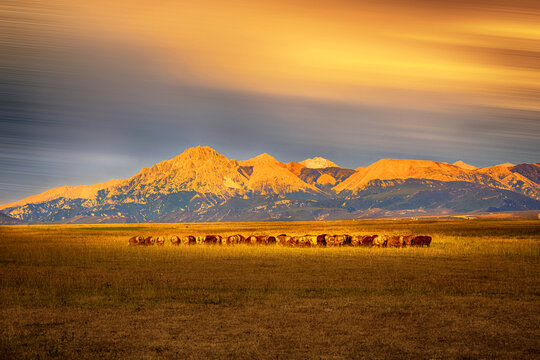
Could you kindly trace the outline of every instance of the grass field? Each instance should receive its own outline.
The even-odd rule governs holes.
[[[540,220],[448,220],[390,221],[368,221],[214,224],[166,224],[11,226],[0,226],[0,359],[95,358],[171,359],[208,358],[224,359],[287,358],[342,359],[358,358],[381,359],[540,359]],[[433,236],[432,248],[297,248],[233,246],[129,247],[126,240],[132,235],[213,234],[282,234],[329,233],[370,234],[411,232]]]

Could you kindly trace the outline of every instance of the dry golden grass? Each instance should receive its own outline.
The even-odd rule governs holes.
[[[540,220],[473,221],[453,220],[449,221],[364,221],[217,224],[156,224],[56,226],[0,226],[0,358],[12,359],[61,358],[95,359],[131,358],[136,359],[237,358],[410,359],[537,359],[540,355],[540,283],[538,279],[540,252]],[[379,249],[373,248],[312,248],[191,246],[129,247],[126,242],[131,235],[238,234],[359,233],[365,234],[414,232],[434,236],[432,248]]]

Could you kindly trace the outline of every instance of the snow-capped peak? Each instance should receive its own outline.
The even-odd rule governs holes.
[[[313,168],[315,169],[333,167],[341,167],[331,161],[321,157],[315,157],[313,158],[304,160],[299,163],[309,168]]]

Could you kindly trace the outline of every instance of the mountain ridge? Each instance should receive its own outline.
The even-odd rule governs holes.
[[[97,184],[59,187],[18,201],[1,205],[0,210],[6,215],[19,220],[38,222],[90,222],[94,219],[105,222],[156,221],[161,218],[170,221],[197,221],[250,218],[274,220],[279,219],[334,218],[360,216],[378,206],[382,211],[400,206],[416,208],[398,211],[415,211],[443,209],[450,211],[480,211],[510,209],[535,210],[540,207],[540,167],[538,163],[510,166],[500,165],[483,168],[473,167],[461,161],[451,164],[427,160],[382,159],[366,167],[360,167],[355,170],[334,166],[313,168],[299,162],[282,163],[266,152],[248,160],[229,159],[206,145],[187,149],[175,157],[144,168],[130,178],[113,180]],[[327,159],[316,164],[335,164]],[[454,200],[447,196],[452,193],[456,194]],[[379,202],[370,198],[387,200]]]

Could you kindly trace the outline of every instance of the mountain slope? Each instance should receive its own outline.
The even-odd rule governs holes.
[[[445,181],[464,181],[473,182],[478,179],[471,172],[456,166],[433,161],[421,160],[382,159],[367,167],[359,170],[333,189],[337,192],[341,192],[345,190],[352,192],[356,192],[362,189],[371,181],[377,179],[381,180],[404,179],[412,178],[421,179],[427,179]]]
[[[344,181],[350,176],[355,173],[355,170],[336,167],[328,167],[319,169],[305,168],[300,171],[299,177],[306,182],[314,185],[322,189],[329,190],[334,186]]]
[[[11,217],[0,212],[0,225],[16,225],[25,224],[25,222],[15,218]]]
[[[297,176],[299,176],[302,172],[302,170],[306,168],[305,166],[299,163],[295,162],[291,162],[287,163],[279,163],[279,165],[285,168]]]
[[[207,221],[270,221],[355,219],[353,218],[372,217],[435,215],[469,212],[472,207],[480,211],[516,211],[534,208],[540,209],[540,201],[506,190],[499,190],[486,186],[464,182],[443,182],[431,180],[410,179],[406,180],[374,180],[356,196],[348,199],[315,198],[307,199],[282,199],[278,197],[232,198],[218,207],[212,207],[200,212],[180,212],[170,213],[159,219],[160,222],[169,222],[186,221],[190,222]]]
[[[512,172],[510,167],[498,165],[498,166],[483,168],[475,170],[475,173],[486,175],[502,184],[498,187],[521,193],[536,199],[540,199],[540,185],[529,179],[517,172]]]
[[[540,200],[532,199],[524,195],[507,190],[502,190],[483,185],[468,182],[452,181],[448,182],[422,179],[401,179],[397,180],[372,180],[355,196],[345,200],[344,205],[354,209],[379,208],[390,210],[421,210],[433,213],[441,213],[468,212],[472,207],[479,211],[495,211],[526,210],[532,208],[540,208]]]
[[[359,170],[344,181],[332,189],[338,193],[357,193],[363,189],[371,180],[417,179],[426,179],[446,182],[451,181],[461,181],[479,184],[501,189],[509,190],[521,193],[536,199],[540,199],[540,186],[519,174],[511,172],[508,167],[498,166],[469,170],[453,165],[433,161],[419,160],[382,159],[367,167]]]
[[[262,154],[254,158],[239,163],[244,167],[251,167],[252,171],[247,182],[247,190],[264,195],[273,194],[284,194],[298,192],[309,192],[318,193],[319,191],[316,187],[305,182],[292,172],[290,171],[274,158],[267,154]]]
[[[51,189],[37,195],[31,196],[15,202],[7,203],[0,205],[0,210],[20,206],[27,204],[36,204],[56,199],[62,197],[72,199],[95,199],[100,191],[117,186],[123,183],[126,180],[111,180],[106,182],[92,185],[66,186]]]
[[[509,168],[510,171],[514,173],[518,173],[537,184],[540,184],[540,163],[531,164],[523,163],[525,164],[520,164],[513,167]]]

